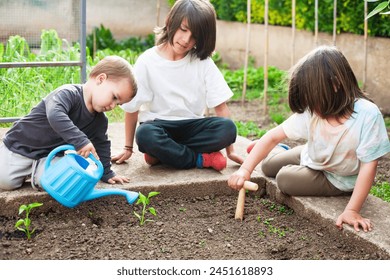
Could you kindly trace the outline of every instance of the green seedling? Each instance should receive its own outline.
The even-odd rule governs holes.
[[[39,207],[43,205],[44,204],[36,202],[26,205],[22,204],[19,208],[19,215],[23,213],[25,210],[25,218],[23,219],[19,219],[15,224],[15,228],[16,228],[21,231],[23,231],[26,235],[28,240],[30,240],[32,235],[35,231],[35,227],[33,230],[30,230],[31,224],[31,220],[29,217],[30,213],[33,208]]]
[[[138,214],[138,213],[134,211],[134,215],[138,218],[140,225],[143,226],[146,222],[150,222],[154,221],[150,219],[145,219],[145,214],[148,212],[155,216],[157,216],[157,214],[155,208],[151,207],[146,208],[150,203],[150,198],[155,196],[159,194],[159,192],[150,192],[147,197],[140,192],[139,193],[139,197],[136,203],[136,205],[142,204],[143,205],[141,214]]]
[[[274,218],[268,218],[263,221],[263,224],[268,228],[268,232],[276,234],[281,238],[286,236],[286,231],[289,231],[288,227],[287,229],[285,229],[279,228],[272,225],[272,220],[273,222]],[[264,231],[260,230],[259,229],[258,235],[261,237],[265,237],[265,235]],[[259,222],[262,222],[262,220],[260,216],[257,216],[256,220]]]

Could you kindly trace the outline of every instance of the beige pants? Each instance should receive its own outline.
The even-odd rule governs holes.
[[[322,171],[314,170],[306,166],[300,166],[300,156],[303,146],[298,146],[289,150],[285,150],[277,145],[262,162],[262,170],[267,177],[276,177],[277,187],[285,194],[293,196],[337,196],[350,194],[350,192],[345,192],[338,189],[329,182]]]
[[[21,187],[25,181],[29,178],[31,178],[31,184],[33,188],[38,189],[42,188],[40,182],[40,178],[43,174],[46,157],[38,160],[34,160],[23,156],[18,154],[11,151],[2,143],[0,143],[0,190],[14,190]]]

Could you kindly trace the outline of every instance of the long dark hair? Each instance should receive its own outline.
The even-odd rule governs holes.
[[[338,120],[344,117],[349,117],[354,111],[354,103],[357,98],[363,98],[371,101],[359,87],[356,77],[350,65],[342,52],[335,47],[331,46],[320,46],[307,54],[293,67],[290,75],[289,88],[289,106],[293,112],[302,113],[306,110],[316,114],[322,118],[334,117]]]
[[[187,19],[189,27],[196,42],[195,47],[189,52],[193,55],[201,59],[201,60],[205,59],[211,55],[215,49],[216,39],[216,14],[213,5],[207,0],[177,0],[167,16],[165,23],[165,26],[155,28],[156,37],[158,38],[156,44],[158,45],[166,43],[173,44],[173,38],[176,32],[180,27],[183,19]]]

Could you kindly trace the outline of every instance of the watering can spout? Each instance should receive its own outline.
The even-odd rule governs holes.
[[[129,191],[121,189],[93,189],[93,191],[89,193],[85,199],[86,200],[91,200],[102,197],[112,195],[120,195],[125,196],[129,204],[133,204],[138,198],[139,194],[138,192]]]

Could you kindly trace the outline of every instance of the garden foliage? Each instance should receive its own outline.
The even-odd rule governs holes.
[[[80,67],[42,67],[32,68],[0,68],[0,117],[16,117],[25,115],[45,96],[60,85],[70,83],[80,83]],[[42,30],[40,49],[31,50],[26,40],[18,35],[10,37],[6,45],[0,44],[0,62],[60,61],[76,61],[80,59],[80,47],[78,43],[71,45],[59,38],[55,30]],[[269,118],[276,124],[283,122],[291,113],[288,107],[287,94],[286,72],[271,66],[268,69],[268,91]],[[87,73],[101,59],[108,55],[118,55],[128,60],[131,64],[135,62],[146,42],[151,40],[136,39],[130,48],[123,48],[117,47],[127,45],[123,42],[113,42],[111,32],[102,25],[100,30],[96,31],[104,37],[100,41],[105,43],[99,44],[94,56],[91,56],[87,46]],[[231,70],[223,63],[219,54],[215,53],[212,58],[221,70],[227,82],[234,93],[233,100],[241,100],[243,84],[243,69]],[[255,68],[252,61],[248,69],[246,100],[261,99],[263,95],[264,73],[263,67]],[[260,138],[267,131],[259,128],[255,122],[236,122],[239,134],[245,137],[251,137]],[[110,121],[123,121],[123,111],[119,108],[106,113]],[[380,197],[388,197],[389,192],[385,191]],[[382,185],[376,192],[386,189]],[[105,47],[114,46],[114,49]],[[390,126],[387,120],[386,125]],[[18,225],[22,224],[21,220]]]
[[[72,83],[80,83],[80,67],[32,67],[30,68],[18,68],[0,69],[0,100],[1,104],[0,113],[1,117],[19,117],[25,115],[45,96],[60,85]],[[55,30],[42,30],[40,49],[31,50],[26,40],[18,35],[10,37],[5,47],[0,43],[0,62],[64,61],[78,61],[80,57],[80,47],[78,43],[71,45],[65,40],[60,39]],[[118,55],[134,64],[138,56],[146,47],[150,47],[154,44],[154,40],[148,39],[134,38],[121,41],[115,41],[112,36],[111,31],[103,26],[95,32],[101,36],[100,43],[92,56],[87,46],[87,73],[100,60],[108,55]],[[271,66],[268,69],[268,83],[269,105],[278,104],[286,97],[285,78],[285,72]],[[216,53],[212,57],[220,68],[227,82],[234,93],[233,100],[240,100],[242,92],[244,69],[231,70],[222,63],[220,54]],[[264,73],[263,67],[255,68],[252,63],[248,69],[246,99],[251,100],[263,97]],[[123,111],[118,108],[106,113],[111,121],[123,120]],[[151,35],[146,38],[154,37]]]
[[[16,68],[0,68],[0,104],[2,104],[0,111],[0,117],[20,117],[25,115],[45,96],[58,87],[64,84],[76,84],[80,83],[80,67],[38,67]],[[36,62],[59,61],[80,61],[80,47],[79,43],[70,44],[65,40],[60,38],[55,30],[42,30],[41,37],[41,44],[39,49],[31,49],[25,38],[18,35],[10,36],[5,46],[0,43],[0,62]],[[150,41],[154,41],[149,36],[144,40],[131,38],[127,40],[113,43],[110,39],[111,32],[103,26],[99,30],[99,34],[103,34],[99,41],[105,43],[100,44],[94,56],[91,55],[87,46],[87,73],[100,60],[108,55],[118,55],[124,58],[133,64],[143,48],[150,47]],[[107,114],[121,117],[122,112],[119,110],[114,110]],[[104,48],[108,46],[115,48]]]
[[[90,51],[92,56],[99,50],[109,49],[113,51],[118,51],[128,49],[130,49],[134,52],[139,53],[143,52],[147,49],[154,45],[155,38],[154,34],[149,34],[146,38],[136,37],[131,37],[124,40],[119,41],[115,39],[110,29],[106,28],[101,23],[100,28],[96,27],[93,30],[91,34],[87,36],[87,46]]]
[[[346,33],[363,34],[364,30],[364,0],[346,0],[344,1],[337,1],[337,33]],[[218,20],[247,22],[247,0],[210,0],[216,9]],[[291,26],[292,22],[292,0],[281,0],[279,1],[269,1],[269,25]],[[315,0],[304,0],[302,1],[296,1],[296,28],[302,30],[314,31],[315,23]],[[334,0],[322,0],[318,2],[318,27],[320,32],[333,33],[333,10]],[[368,34],[373,36],[384,37],[390,37],[390,19],[384,13],[370,19],[368,26]],[[251,0],[251,23],[264,23],[264,0]],[[368,5],[370,11],[374,9],[378,4],[369,2]]]
[[[25,115],[41,98],[60,85],[67,83],[78,83],[80,80],[80,70],[76,67],[33,67],[29,68],[0,68],[0,105],[1,103],[0,114],[3,117],[15,117]],[[6,46],[0,43],[0,62],[23,62],[70,61],[75,61],[79,60],[80,54],[80,46],[78,43],[71,45],[59,38],[56,31],[52,30],[43,30],[41,36],[41,45],[39,50],[30,48],[25,38],[18,35],[12,36],[8,39]]]

